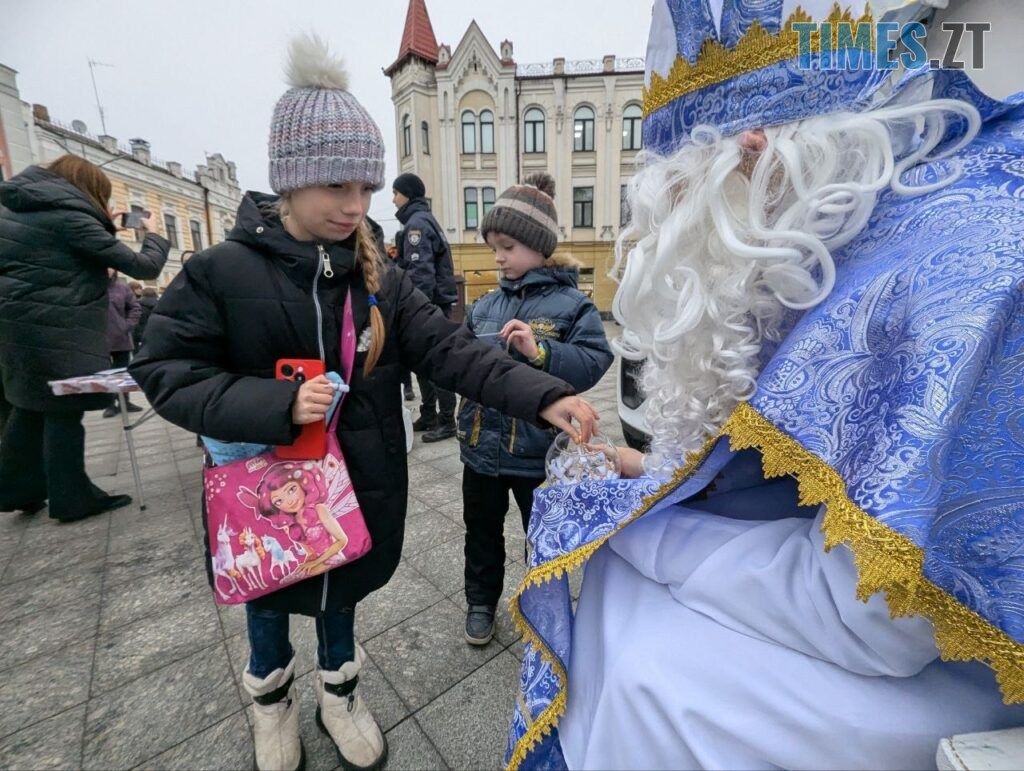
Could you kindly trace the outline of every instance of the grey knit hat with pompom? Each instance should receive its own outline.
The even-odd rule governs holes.
[[[279,194],[300,188],[358,182],[370,184],[377,190],[383,188],[385,179],[384,144],[380,130],[367,111],[348,90],[348,77],[340,61],[332,57],[325,42],[312,33],[293,38],[289,47],[287,78],[291,87],[278,101],[274,109],[269,142],[269,175],[271,188]]]
[[[507,235],[547,258],[551,256],[556,248],[559,234],[557,220],[557,213],[554,201],[555,181],[550,175],[541,173],[529,176],[523,184],[513,186],[503,192],[481,223],[481,234],[485,241],[490,231]]]

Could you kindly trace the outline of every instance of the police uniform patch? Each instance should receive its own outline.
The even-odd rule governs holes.
[[[421,230],[410,230],[408,236],[409,243],[413,246],[419,245],[421,238]]]
[[[410,256],[409,261],[411,262],[415,262],[420,260],[420,256],[419,253],[414,253]]]

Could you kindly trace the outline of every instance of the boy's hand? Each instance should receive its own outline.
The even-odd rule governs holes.
[[[643,467],[643,453],[628,447],[617,447],[621,468],[620,473],[622,478],[627,479],[636,479],[642,477],[645,473]]]
[[[292,410],[292,422],[296,425],[307,425],[324,419],[333,400],[334,388],[326,376],[320,375],[313,379],[303,383],[298,392]]]
[[[528,360],[536,359],[540,353],[532,328],[526,323],[520,320],[513,320],[505,324],[499,335]]]

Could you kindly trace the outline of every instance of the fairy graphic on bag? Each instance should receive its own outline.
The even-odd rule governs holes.
[[[241,487],[238,493],[239,501],[256,512],[258,516],[269,521],[274,528],[285,532],[304,554],[304,560],[297,570],[297,577],[305,577],[346,562],[344,551],[350,540],[338,519],[358,506],[346,468],[329,455],[322,462],[308,461],[277,462],[269,467],[254,491]]]

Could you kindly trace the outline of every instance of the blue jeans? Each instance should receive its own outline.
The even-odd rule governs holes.
[[[273,610],[259,609],[249,602],[246,606],[248,634],[251,652],[249,670],[253,676],[263,679],[277,669],[284,669],[292,659],[294,652],[289,640],[289,614]],[[354,620],[356,611],[352,608],[321,614],[315,617],[318,642],[318,664],[321,670],[337,671],[347,662],[355,660]]]

